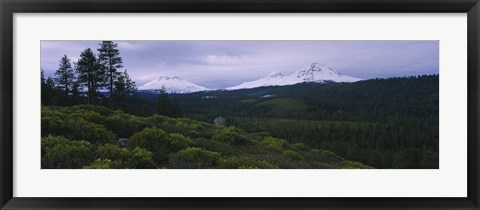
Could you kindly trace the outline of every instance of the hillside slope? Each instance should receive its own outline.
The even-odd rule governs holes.
[[[376,168],[438,168],[439,128],[439,75],[424,75],[409,77],[365,80],[353,83],[305,83],[287,86],[264,87],[229,91],[220,91],[175,95],[187,117],[201,121],[210,122],[216,117],[221,116],[225,117],[231,125],[241,128],[250,132],[266,131],[278,138],[286,139],[291,143],[304,143],[315,148],[328,149],[348,159],[361,162]]]
[[[327,150],[313,149],[302,143],[292,144],[285,140],[272,137],[267,132],[255,133],[250,133],[232,126],[228,127],[206,123],[184,118],[176,119],[158,115],[147,117],[141,117],[128,114],[121,111],[113,111],[101,106],[80,105],[71,107],[42,107],[42,168],[81,168],[94,169],[117,168],[225,168],[229,169],[280,168],[284,169],[295,168],[299,169],[318,168],[371,168],[360,163],[346,160]]]

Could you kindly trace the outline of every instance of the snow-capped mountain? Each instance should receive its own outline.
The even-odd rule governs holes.
[[[163,88],[161,87],[165,87],[167,93],[188,93],[209,90],[208,88],[198,85],[195,84],[191,82],[180,78],[176,76],[161,76],[156,79],[149,82],[138,88],[140,90],[159,90]]]
[[[291,85],[306,82],[314,82],[318,83],[333,82],[355,82],[361,80],[361,79],[344,75],[341,74],[329,67],[324,65],[320,65],[317,63],[312,63],[312,64],[301,69],[293,73],[287,75],[280,73],[275,72],[270,74],[263,78],[256,80],[248,82],[243,83],[239,85],[227,88],[227,90],[246,89],[259,87],[266,86],[278,86]]]

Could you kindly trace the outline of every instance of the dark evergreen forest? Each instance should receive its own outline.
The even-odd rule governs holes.
[[[244,90],[186,94],[176,96],[180,102],[182,109],[187,117],[207,122],[217,116],[222,116],[227,119],[229,124],[253,132],[266,131],[279,138],[287,139],[293,143],[299,142],[318,148],[328,149],[344,157],[370,165],[377,168],[438,168],[439,126],[439,75],[425,75],[409,77],[367,80],[354,83],[334,83],[328,84],[306,83],[290,86],[266,87]],[[203,97],[207,95],[212,97]]]

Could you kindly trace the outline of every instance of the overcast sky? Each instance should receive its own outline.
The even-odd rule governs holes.
[[[430,74],[439,74],[439,46],[438,41],[114,41],[118,44],[124,67],[139,87],[161,75],[177,76],[211,89],[228,87],[263,77],[272,72],[291,73],[314,62],[329,66],[342,74],[365,79]],[[75,63],[78,59],[81,51],[89,47],[97,53],[100,41],[41,41],[41,66],[45,72],[46,76],[52,76],[54,71],[58,68],[59,59],[65,54]]]

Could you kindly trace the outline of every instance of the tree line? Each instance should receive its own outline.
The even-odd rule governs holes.
[[[87,48],[81,52],[78,61],[72,63],[71,59],[66,55],[60,58],[58,68],[55,72],[53,77],[45,78],[43,68],[41,73],[42,81],[42,103],[49,105],[70,105],[86,103],[89,104],[99,104],[106,103],[110,108],[117,107],[122,107],[127,98],[132,96],[136,93],[137,89],[134,81],[132,81],[126,68],[123,72],[119,70],[123,67],[123,62],[117,44],[111,41],[102,41],[99,48],[97,49],[98,53],[96,55],[91,48]],[[107,98],[99,92],[105,87],[108,92]]]

